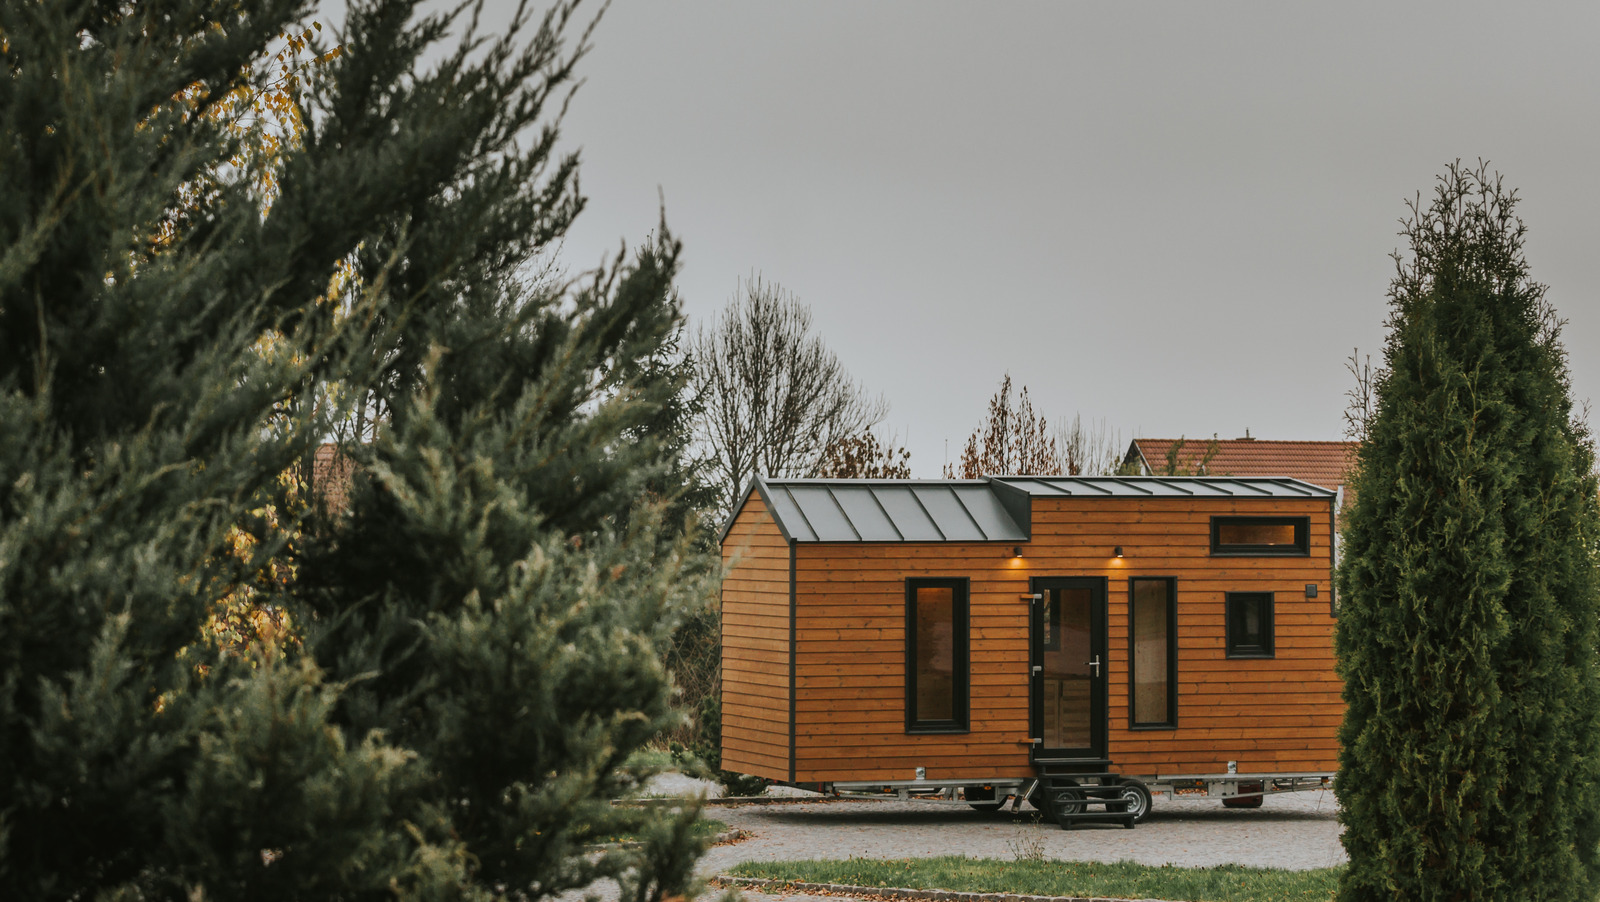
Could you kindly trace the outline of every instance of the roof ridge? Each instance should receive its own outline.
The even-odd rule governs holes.
[[[1337,445],[1359,445],[1360,441],[1352,440],[1298,440],[1246,438],[1240,438],[1227,439],[1185,438],[1134,438],[1134,442],[1175,442],[1179,441],[1209,444],[1212,440],[1221,443],[1230,443],[1247,442],[1254,445],[1269,444],[1314,444]]]

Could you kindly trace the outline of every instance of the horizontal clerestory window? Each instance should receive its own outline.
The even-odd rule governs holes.
[[[1309,517],[1227,517],[1211,517],[1211,555],[1216,556],[1309,556]]]

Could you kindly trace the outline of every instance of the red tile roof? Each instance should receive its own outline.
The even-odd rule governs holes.
[[[1215,441],[1217,452],[1206,465],[1204,475],[1290,477],[1330,489],[1336,489],[1347,481],[1347,472],[1353,464],[1357,441],[1274,441],[1245,438]],[[1125,459],[1137,460],[1141,457],[1148,472],[1159,472],[1165,468],[1171,448],[1179,439],[1134,439]],[[1186,439],[1178,455],[1178,464],[1191,472],[1214,443],[1209,439]]]

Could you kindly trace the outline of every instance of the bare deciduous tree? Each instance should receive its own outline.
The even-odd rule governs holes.
[[[1022,388],[1017,400],[1013,403],[1011,377],[1006,373],[999,391],[990,401],[986,418],[970,436],[963,451],[959,468],[946,465],[946,478],[976,479],[986,475],[1061,475],[1060,454],[1044,417],[1034,415],[1026,386]]]
[[[827,478],[874,479],[910,479],[909,451],[903,447],[897,446],[892,438],[881,443],[870,430],[836,441],[826,449],[817,472],[818,476]]]
[[[758,277],[742,283],[738,293],[712,326],[699,328],[691,344],[694,389],[703,408],[694,426],[695,441],[707,463],[710,479],[719,486],[722,513],[730,513],[739,493],[756,473],[772,477],[807,477],[816,475],[826,450],[837,442],[863,433],[888,413],[885,401],[868,397],[818,336],[811,333],[811,312],[791,293]]]
[[[1057,469],[1063,475],[1076,476],[1080,475],[1089,476],[1114,475],[1119,471],[1125,449],[1120,431],[1112,430],[1104,419],[1084,425],[1079,414],[1069,421],[1064,418],[1057,422],[1053,435],[1058,451]]]
[[[1354,386],[1345,393],[1348,401],[1344,415],[1347,437],[1358,442],[1365,441],[1370,420],[1375,411],[1376,398],[1375,383],[1381,380],[1381,370],[1376,374],[1372,368],[1369,354],[1361,358],[1358,349],[1354,349],[1344,365],[1355,381]]]

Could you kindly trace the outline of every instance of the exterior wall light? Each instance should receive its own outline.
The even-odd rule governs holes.
[[[1012,556],[1015,558],[1019,558],[1023,557],[1023,550],[1021,546],[1014,546],[1012,550]]]
[[[1114,551],[1114,556],[1119,559],[1124,557],[1123,546],[1115,546]]]

